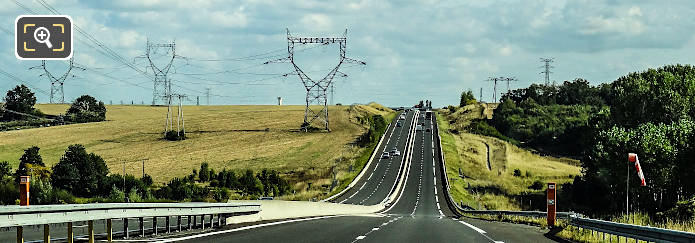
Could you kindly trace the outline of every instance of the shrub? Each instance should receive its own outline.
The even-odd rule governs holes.
[[[531,186],[529,186],[529,189],[538,190],[542,190],[544,187],[544,183],[539,180],[535,180]]]
[[[10,175],[11,168],[8,161],[4,161],[0,162],[0,180],[1,180],[5,177]]]
[[[117,187],[114,184],[108,198],[113,202],[125,202],[125,193]]]
[[[13,180],[9,178],[4,178],[6,179],[0,179],[0,204],[5,205],[11,205],[15,204],[15,201],[19,199],[19,189],[17,185]]]
[[[66,114],[68,120],[81,123],[84,122],[94,122],[105,121],[106,109],[103,102],[95,100],[97,99],[88,95],[83,95],[76,99],[67,111]]]
[[[514,169],[513,174],[513,176],[518,177],[522,176],[521,175],[521,171],[518,169]]]
[[[170,130],[165,133],[165,139],[171,141],[177,141],[184,140],[186,139],[185,132],[182,130],[178,132],[176,131]]]

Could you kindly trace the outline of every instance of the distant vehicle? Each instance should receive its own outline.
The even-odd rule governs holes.
[[[397,148],[393,148],[390,152],[392,156],[399,156],[401,155],[400,151],[397,150]]]
[[[398,127],[402,127],[402,124],[399,120],[396,125]]]
[[[384,159],[389,159],[390,157],[390,156],[389,152],[383,152],[381,158]]]
[[[274,200],[274,198],[272,197],[259,197],[258,200]]]
[[[418,131],[422,131],[423,130],[423,126],[421,125],[417,125],[416,130]]]
[[[427,127],[426,132],[431,132],[431,130],[432,129],[428,128]]]
[[[425,113],[425,119],[427,120],[431,120],[432,118],[432,112],[431,110],[427,110]]]
[[[404,114],[403,114],[401,115],[400,115],[398,119],[401,120],[405,120],[406,118]]]

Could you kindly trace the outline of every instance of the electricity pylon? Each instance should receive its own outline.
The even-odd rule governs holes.
[[[332,87],[333,78],[338,74],[344,77],[348,76],[344,73],[340,72],[339,69],[343,63],[352,63],[360,65],[366,65],[366,62],[360,61],[346,57],[347,28],[342,37],[295,37],[290,34],[289,29],[287,29],[288,53],[288,57],[266,62],[265,64],[271,63],[286,62],[290,62],[295,70],[292,74],[298,75],[306,90],[304,121],[300,129],[307,131],[313,123],[318,122],[325,127],[325,130],[330,131],[329,124],[327,90]],[[294,48],[296,44],[320,44],[324,45],[335,44],[339,44],[339,62],[325,77],[319,80],[313,80],[295,63],[294,56]],[[310,106],[315,105],[321,106],[320,111]]]
[[[186,58],[176,54],[176,46],[175,42],[169,43],[152,43],[147,39],[146,52],[142,55],[135,58],[147,58],[149,63],[145,69],[150,68],[154,74],[153,85],[153,90],[152,105],[156,105],[157,99],[162,99],[169,107],[171,104],[171,99],[168,97],[172,94],[171,89],[171,80],[166,77],[173,66],[173,61],[177,58],[185,59]],[[155,65],[152,59],[157,52],[161,48],[165,49],[168,61],[162,68]],[[171,55],[170,59],[168,55]]]
[[[541,68],[544,68],[544,71],[540,72],[540,74],[544,74],[545,76],[545,85],[550,85],[550,74],[553,73],[549,70],[555,67],[553,66],[551,66],[550,63],[554,62],[554,58],[540,58],[541,62],[545,63],[544,64]],[[554,81],[553,80],[553,85],[555,85]]]
[[[60,98],[59,103],[65,103],[64,90],[64,84],[65,80],[69,77],[77,77],[73,74],[70,74],[73,68],[75,68],[83,71],[87,69],[74,64],[74,59],[70,57],[69,61],[69,65],[67,71],[61,76],[55,76],[47,70],[46,65],[46,61],[42,59],[42,65],[32,67],[28,69],[39,69],[39,68],[43,69],[44,73],[38,76],[46,76],[51,83],[50,99],[50,103],[54,103],[55,98]]]

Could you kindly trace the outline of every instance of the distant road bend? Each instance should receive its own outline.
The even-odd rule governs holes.
[[[535,227],[463,218],[459,218],[451,211],[444,194],[441,171],[441,165],[436,159],[440,150],[434,139],[438,131],[415,130],[410,127],[424,122],[423,127],[432,129],[436,118],[426,121],[423,112],[416,115],[417,111],[408,111],[401,127],[396,126],[394,121],[386,132],[382,145],[378,147],[376,155],[362,178],[348,191],[332,201],[336,203],[368,205],[380,204],[389,198],[392,192],[397,193],[395,202],[379,213],[367,215],[341,216],[329,216],[287,220],[244,226],[229,225],[228,228],[198,235],[193,238],[170,238],[166,241],[203,242],[438,242],[554,242],[544,236],[544,232]],[[381,153],[395,148],[400,151],[402,155],[380,160]],[[401,168],[406,172],[403,186],[399,190],[395,190]],[[403,160],[407,153],[405,145],[411,141],[411,155],[407,161]],[[412,141],[407,140],[412,131]]]

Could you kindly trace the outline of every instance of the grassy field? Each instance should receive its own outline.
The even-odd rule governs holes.
[[[265,168],[278,170],[294,183],[297,198],[310,198],[321,195],[331,183],[334,173],[337,180],[343,180],[355,173],[348,171],[349,167],[364,150],[350,144],[369,127],[358,118],[371,114],[392,115],[392,111],[377,104],[353,106],[331,106],[329,110],[332,132],[304,133],[296,131],[303,120],[304,106],[187,106],[183,108],[188,140],[173,142],[162,139],[167,107],[107,105],[107,121],[101,122],[0,132],[0,161],[6,160],[15,168],[24,149],[35,145],[41,148],[40,153],[48,166],[57,163],[69,144],[84,144],[88,151],[98,154],[104,158],[112,173],[122,173],[124,165],[126,173],[140,176],[142,172],[142,160],[146,158],[145,171],[159,183],[165,182],[174,177],[186,175],[206,160],[214,170],[226,169],[237,170],[251,169],[258,170]],[[63,114],[69,106],[42,104],[35,107],[47,114]],[[306,191],[309,182],[313,190]]]
[[[446,159],[447,171],[452,195],[456,201],[477,209],[503,210],[536,209],[543,206],[539,203],[528,202],[544,193],[546,182],[555,182],[559,184],[572,181],[574,176],[579,175],[581,171],[578,161],[562,158],[540,156],[496,138],[482,136],[465,132],[465,127],[474,119],[480,119],[488,115],[480,105],[470,105],[451,113],[446,110],[441,110],[437,113],[442,141],[442,147]],[[535,183],[542,183],[542,189],[535,189],[529,188]],[[520,170],[521,176],[515,176],[513,170]]]

